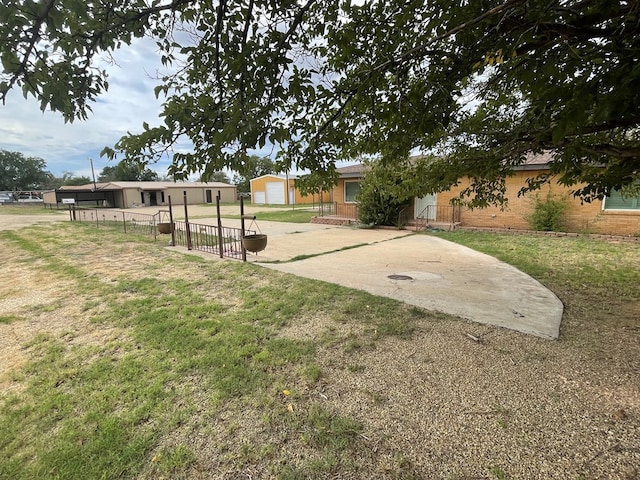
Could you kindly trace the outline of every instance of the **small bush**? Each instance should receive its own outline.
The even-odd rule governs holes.
[[[542,231],[558,231],[562,230],[563,224],[563,216],[568,206],[568,198],[553,196],[549,192],[544,200],[537,196],[534,201],[534,210],[526,218],[533,230]]]
[[[359,220],[363,225],[384,225],[401,227],[400,222],[400,213],[409,205],[410,197],[403,190],[403,179],[400,172],[382,164],[374,164],[370,170],[366,172],[360,186],[356,199],[358,204]]]

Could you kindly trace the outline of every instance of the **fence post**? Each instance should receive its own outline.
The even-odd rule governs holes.
[[[245,234],[245,230],[244,207],[244,197],[240,195],[241,225],[241,241],[242,261],[246,263],[246,250],[242,241],[242,239],[244,239]]]
[[[186,234],[187,244],[187,249],[192,251],[191,235],[188,217],[187,196],[186,191],[183,191],[183,196],[185,215]]]
[[[171,239],[171,246],[175,246],[175,231],[172,212],[172,208],[171,195],[168,196],[169,214],[170,223]]]
[[[127,233],[126,226],[126,220],[125,213],[123,210],[122,214],[123,224],[123,230],[125,234]]]
[[[152,229],[154,238],[154,241],[157,240],[158,230],[158,226],[157,226],[159,222],[159,217],[160,213],[159,212],[156,214],[154,214],[153,219]],[[156,215],[158,216],[156,219]]]
[[[220,204],[221,194],[219,189],[216,198],[217,216],[218,238],[219,254],[220,258],[223,258],[223,250],[224,246],[223,237],[223,233],[221,217]]]

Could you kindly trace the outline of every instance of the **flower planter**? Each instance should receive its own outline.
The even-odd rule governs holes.
[[[256,234],[252,235],[247,235],[242,238],[242,243],[245,249],[248,251],[255,253],[259,252],[265,249],[267,245],[267,235],[263,234]]]
[[[157,223],[158,228],[158,232],[162,234],[170,234],[171,232],[171,223],[167,222]]]

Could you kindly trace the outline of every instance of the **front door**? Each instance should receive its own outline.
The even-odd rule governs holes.
[[[427,195],[421,198],[415,198],[415,205],[416,207],[415,212],[415,218],[422,218],[430,220],[436,220],[436,195],[434,194],[432,195]]]

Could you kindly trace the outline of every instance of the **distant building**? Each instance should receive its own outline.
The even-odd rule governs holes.
[[[322,192],[322,194],[306,195],[302,195],[295,185],[296,180],[298,177],[294,175],[284,175],[268,174],[250,180],[251,192],[251,202],[254,204],[280,204],[284,205],[320,203],[330,201],[330,192]]]
[[[184,204],[185,193],[187,204],[197,204],[214,203],[216,197],[219,193],[222,202],[233,202],[237,200],[237,186],[219,182],[194,182],[146,181],[141,182],[129,181],[117,181],[105,183],[90,184],[79,186],[64,186],[56,190],[44,194],[44,204],[63,204],[72,199],[76,205],[94,205],[119,208],[131,208],[143,206],[159,206],[168,205],[170,195],[172,204]]]

